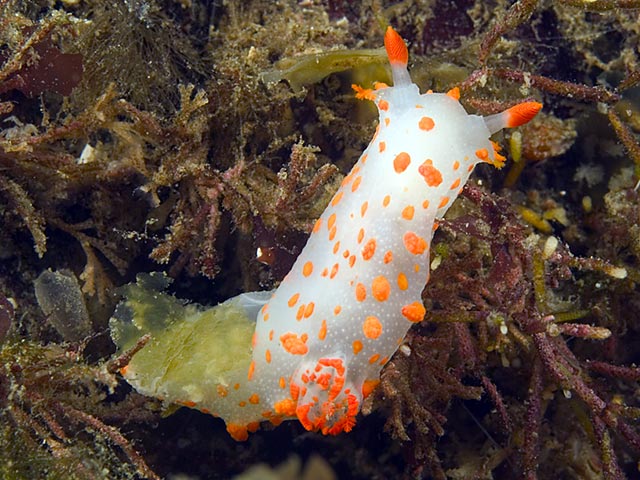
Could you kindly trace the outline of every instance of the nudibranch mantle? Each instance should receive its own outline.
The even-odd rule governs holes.
[[[486,162],[501,168],[504,160],[488,137],[496,131],[528,122],[539,110],[542,104],[527,101],[489,118],[468,114],[458,101],[458,91],[420,94],[417,86],[411,82],[407,69],[408,49],[401,38],[390,26],[384,38],[393,73],[394,87],[380,86],[372,91],[353,86],[361,97],[374,101],[379,111],[379,125],[373,138],[316,223],[306,245],[282,283],[268,299],[258,292],[250,309],[242,304],[251,294],[224,303],[247,313],[244,322],[256,322],[252,339],[232,370],[218,371],[214,368],[202,368],[203,381],[193,378],[169,389],[161,384],[169,369],[162,367],[157,378],[151,378],[136,365],[137,354],[123,374],[142,393],[151,394],[223,417],[232,436],[241,441],[263,420],[278,422],[296,417],[305,428],[331,435],[352,430],[363,399],[378,385],[380,371],[398,347],[412,323],[420,322],[426,313],[420,295],[429,277],[430,242],[437,223],[459,194],[477,163]],[[211,355],[224,355],[219,346]],[[206,352],[207,344],[194,347]]]

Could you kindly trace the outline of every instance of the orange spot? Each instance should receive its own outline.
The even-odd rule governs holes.
[[[374,134],[370,143],[371,144],[375,141],[379,133],[380,129],[380,125],[378,124],[376,127]]]
[[[269,313],[265,313],[263,317],[263,319],[265,322],[269,320],[270,316]]]
[[[443,181],[441,172],[433,166],[432,160],[428,159],[419,167],[418,170],[425,180],[428,186],[432,187],[440,185]]]
[[[364,237],[365,233],[363,228],[360,228],[359,233],[358,231],[357,242],[360,243],[361,243]]]
[[[393,64],[406,65],[408,62],[408,50],[405,43],[401,37],[392,27],[388,26],[384,38],[384,44],[390,63]]]
[[[420,120],[418,125],[421,130],[428,131],[434,128],[435,124],[432,118],[425,116],[423,116]]]
[[[309,318],[313,313],[315,305],[314,302],[309,302],[306,306],[304,310],[304,318]]]
[[[456,100],[459,100],[460,98],[460,91],[459,87],[454,87],[447,92],[446,95]]]
[[[542,107],[542,104],[538,102],[533,102],[524,102],[516,105],[506,110],[507,118],[507,124],[506,126],[510,128],[522,125],[530,121],[539,112]]]
[[[288,305],[289,307],[293,307],[297,302],[301,294],[297,293],[293,295],[292,295],[288,301]]]
[[[377,362],[379,360],[380,356],[380,354],[377,354],[377,353],[373,355],[369,358],[369,364],[373,364]]]
[[[276,427],[280,425],[285,420],[280,416],[273,416],[273,417],[269,419],[270,423]]]
[[[495,161],[491,162],[495,167],[499,169],[503,167],[506,160],[506,157],[502,155],[499,152],[503,149],[500,145],[493,141],[490,141],[492,145]]]
[[[179,401],[175,403],[177,403],[180,404],[189,408],[192,408],[196,406],[196,403],[192,401]]]
[[[345,250],[342,255],[345,259],[349,257],[350,254],[349,250]]]
[[[308,403],[310,404],[301,405],[296,408],[296,415],[299,421],[306,430],[310,431],[314,428],[314,424],[308,417],[308,415],[312,405],[312,403]]]
[[[382,99],[378,104],[378,106],[380,110],[387,111],[389,108],[389,104],[386,100]]]
[[[475,165],[474,164],[470,164],[467,168],[468,172],[470,172],[474,169]]]
[[[393,259],[393,255],[391,251],[387,251],[384,256],[383,261],[386,264],[390,263]]]
[[[390,292],[390,285],[388,281],[385,276],[381,275],[376,277],[372,282],[372,293],[375,299],[381,302],[387,300],[389,296]]]
[[[336,226],[333,226],[330,231],[329,233],[329,237],[328,237],[330,241],[333,241],[336,235],[337,231]]]
[[[254,332],[253,336],[252,337],[252,348],[255,348],[257,344],[257,332]]]
[[[453,190],[459,187],[459,186],[461,182],[460,178],[458,178],[451,184],[450,189]]]
[[[216,389],[217,393],[220,397],[225,397],[228,395],[228,391],[227,388],[222,385],[217,385]]]
[[[306,277],[310,276],[313,271],[313,263],[310,261],[309,261],[304,264],[302,272],[305,277]]]
[[[331,202],[331,206],[335,206],[339,203],[342,198],[343,194],[343,191],[340,191],[336,193]]]
[[[482,148],[475,151],[475,154],[480,160],[485,161],[489,158],[489,154],[487,149],[486,148]]]
[[[326,277],[329,273],[328,268],[324,268],[321,274],[322,277]]]
[[[259,429],[260,423],[256,421],[257,422],[249,422],[247,425],[247,430],[252,433],[256,432]]]
[[[352,267],[354,266],[356,259],[355,255],[351,255],[349,258],[349,266]]]
[[[336,275],[338,272],[339,266],[336,262],[336,264],[334,264],[331,270],[330,277],[332,280]]]
[[[369,100],[373,101],[376,97],[372,89],[365,89],[356,84],[351,85],[352,89],[356,92],[356,98],[362,100]]]
[[[443,196],[440,203],[438,208],[442,208],[447,205],[449,201],[449,197],[445,196]]]
[[[363,326],[362,326],[365,337],[371,339],[377,339],[381,335],[383,327],[380,321],[377,317],[373,316],[368,316],[363,323]]]
[[[295,416],[296,404],[294,400],[290,398],[288,398],[274,403],[273,407],[276,414],[291,417]]]
[[[256,361],[252,360],[249,367],[247,376],[248,380],[252,380],[255,370],[255,362]]]
[[[305,305],[303,304],[299,306],[299,307],[296,314],[296,320],[300,321],[303,317],[305,308]]]
[[[366,163],[367,158],[367,154],[363,154],[360,160],[361,163],[364,164]]]
[[[265,353],[265,358],[267,363],[271,363],[271,353],[269,349],[267,349]]]
[[[368,202],[366,201],[362,203],[361,208],[361,217],[365,217],[364,216],[368,208]]]
[[[255,393],[254,393],[248,398],[250,404],[256,405],[259,403],[260,399],[259,400],[259,395]]]
[[[398,274],[397,281],[398,286],[400,290],[406,290],[408,287],[408,280],[405,274],[401,272],[401,273]]]
[[[351,191],[354,192],[358,189],[362,180],[362,176],[358,176],[354,181],[351,188]]]
[[[272,341],[273,339],[274,334],[274,330],[272,330],[274,329],[270,330],[269,335],[269,340]]]
[[[362,250],[362,255],[364,260],[370,260],[373,256],[375,254],[376,246],[376,240],[374,239],[369,239],[365,244]]]
[[[297,334],[290,332],[288,332],[280,336],[280,340],[285,351],[293,355],[304,355],[308,352],[308,348],[306,344],[306,335],[304,334],[299,338]]]
[[[366,287],[361,283],[356,284],[355,293],[356,299],[359,303],[360,302],[364,301],[366,298]]]
[[[329,217],[328,219],[327,226],[328,230],[330,230],[334,227],[336,219],[337,218],[336,213],[332,213]]]
[[[423,209],[428,209],[430,204],[429,200],[427,199],[423,201],[422,205]]]
[[[404,317],[411,322],[415,323],[420,322],[423,320],[426,313],[426,310],[423,304],[419,302],[414,302],[411,304],[403,306],[401,312]]]
[[[361,341],[357,340],[355,340],[352,345],[353,351],[353,353],[357,355],[363,349],[363,345]]]
[[[389,205],[390,201],[390,197],[391,196],[387,195],[383,198],[383,207],[387,207]]]
[[[400,152],[395,158],[393,163],[394,165],[394,170],[398,173],[404,172],[409,165],[411,160],[410,155],[406,152]]]
[[[281,376],[279,380],[279,386],[281,389],[285,389],[286,387],[286,382],[285,378]]]
[[[423,253],[427,249],[428,245],[425,239],[417,235],[413,232],[407,232],[403,237],[404,245],[408,252],[415,255],[419,255]]]
[[[460,166],[460,162],[456,160],[457,161],[454,161],[453,165],[453,169],[454,171],[458,170]]]
[[[234,423],[230,423],[226,425],[227,431],[234,440],[239,441],[246,441],[248,438],[248,431],[246,426]]]
[[[340,241],[337,241],[334,245],[333,249],[333,253],[336,254],[338,252],[340,245]]]
[[[409,205],[410,206],[405,207],[402,212],[402,217],[406,220],[412,220],[415,212],[415,210],[413,206]]]
[[[379,152],[382,153],[386,148],[386,142],[382,141],[379,144]]]
[[[336,316],[341,312],[342,308],[340,305],[337,305],[334,309],[334,315],[336,315]]]
[[[378,379],[369,379],[371,380],[367,380],[363,383],[362,392],[363,398],[367,398],[370,395],[380,382],[380,380]]]
[[[343,362],[340,358],[322,358],[318,360],[318,364],[334,368],[337,372],[339,376],[343,376],[345,372],[345,368]]]
[[[233,388],[235,389],[233,390],[238,390],[240,388],[240,384],[239,383],[235,383],[237,384],[234,384]]]
[[[319,340],[323,340],[326,338],[327,330],[327,325],[326,320],[323,319],[321,325],[318,335]]]
[[[318,218],[314,225],[312,232],[315,233],[319,231],[321,227],[322,223],[322,218]]]
[[[390,123],[390,117],[389,119],[388,117],[384,119],[385,125],[386,126],[388,126]]]
[[[297,400],[299,396],[300,392],[300,387],[292,381],[291,380],[290,387],[290,393],[291,397],[293,400]]]
[[[349,174],[344,177],[340,185],[341,189],[342,188],[349,184],[353,178],[353,169]]]

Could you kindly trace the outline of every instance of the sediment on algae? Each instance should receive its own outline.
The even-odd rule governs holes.
[[[135,0],[110,10],[101,2],[8,2],[0,3],[0,114],[0,330],[3,334],[0,376],[1,464],[7,478],[43,476],[66,478],[125,478],[184,473],[205,478],[227,478],[260,461],[278,465],[294,451],[305,457],[313,449],[340,475],[354,478],[499,476],[503,478],[587,477],[632,478],[637,474],[638,418],[633,388],[639,377],[634,347],[638,337],[638,168],[639,164],[637,14],[634,1],[443,0],[398,2],[193,2],[189,4]],[[266,86],[260,79],[281,61],[343,49],[379,48],[385,24],[392,24],[410,44],[413,74],[422,88],[444,91],[458,83],[466,106],[487,114],[529,95],[542,100],[550,122],[498,140],[511,160],[503,173],[478,171],[482,188],[468,188],[434,239],[431,282],[423,294],[430,316],[409,334],[404,347],[383,372],[380,390],[372,397],[371,412],[351,434],[328,439],[304,434],[294,423],[258,433],[241,449],[227,437],[222,422],[184,409],[162,419],[160,403],[132,392],[106,367],[126,364],[127,354],[110,363],[114,348],[105,331],[116,302],[115,288],[133,281],[137,273],[164,270],[174,278],[173,294],[208,305],[245,291],[272,288],[285,274],[317,216],[374,132],[373,112],[352,98],[350,83],[368,86],[385,75],[373,67],[333,73],[295,93],[285,81]],[[46,269],[70,269],[78,276],[94,331],[90,340],[66,345],[38,306],[32,282]],[[119,40],[136,34],[154,48],[117,50]]]

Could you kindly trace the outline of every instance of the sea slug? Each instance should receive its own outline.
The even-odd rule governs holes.
[[[426,312],[420,295],[429,277],[430,242],[438,223],[463,188],[476,164],[486,162],[501,168],[504,161],[489,138],[496,131],[528,122],[542,108],[539,102],[525,102],[492,116],[468,115],[459,102],[457,88],[445,94],[421,93],[407,72],[408,50],[402,38],[389,26],[384,39],[393,75],[393,87],[377,84],[375,91],[354,87],[359,97],[374,101],[379,111],[379,125],[373,138],[316,223],[304,249],[276,291],[242,295],[204,312],[154,293],[147,299],[151,306],[139,298],[125,302],[112,320],[112,335],[122,351],[131,345],[131,341],[150,330],[153,339],[121,373],[138,391],[195,408],[223,418],[232,437],[243,441],[264,419],[275,423],[296,417],[306,429],[333,435],[352,430],[363,399],[377,386],[381,369],[397,349],[411,325],[422,320]],[[149,309],[155,309],[155,322],[143,320]]]

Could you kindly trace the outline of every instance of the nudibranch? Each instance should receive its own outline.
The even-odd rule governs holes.
[[[399,346],[408,329],[426,315],[420,295],[429,277],[430,242],[437,224],[463,188],[476,164],[484,162],[500,168],[505,161],[489,136],[503,128],[519,126],[534,118],[542,104],[528,101],[488,117],[468,114],[458,101],[459,91],[421,94],[407,72],[408,50],[400,35],[389,26],[383,39],[392,69],[393,87],[377,84],[375,91],[355,87],[358,97],[374,101],[379,111],[379,124],[374,137],[313,227],[308,243],[276,291],[242,295],[204,313],[156,295],[148,301],[155,308],[167,301],[163,322],[167,335],[140,320],[144,308],[129,301],[112,320],[112,334],[122,351],[131,346],[131,340],[150,330],[153,339],[121,372],[138,391],[222,417],[234,439],[243,440],[265,419],[274,423],[297,418],[305,429],[332,435],[352,430],[363,399],[378,385],[380,371]],[[185,319],[169,318],[167,311],[176,312],[178,308],[186,308]]]

